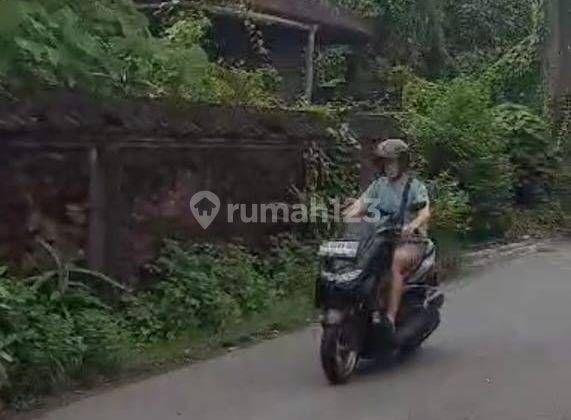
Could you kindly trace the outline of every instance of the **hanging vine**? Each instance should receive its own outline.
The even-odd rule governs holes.
[[[349,128],[348,124],[340,121],[338,116],[328,129],[329,140],[325,145],[314,141],[308,144],[303,154],[305,171],[304,185],[303,190],[294,189],[297,199],[308,206],[319,215],[326,211],[328,215],[327,220],[317,220],[317,223],[312,225],[312,235],[331,234],[336,231],[337,225],[334,219],[336,209],[333,203],[344,205],[346,200],[357,197],[360,187],[359,183],[360,175],[359,153],[361,149],[361,145]]]
[[[250,0],[240,0],[238,6],[240,10],[244,15],[244,25],[249,35],[250,44],[257,55],[261,58],[264,63],[269,65],[271,62],[269,50],[266,47],[262,30],[260,28],[249,15],[252,10],[252,5]]]

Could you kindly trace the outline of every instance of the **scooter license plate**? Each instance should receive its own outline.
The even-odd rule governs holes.
[[[359,242],[355,241],[337,241],[333,242],[328,242],[322,245],[319,250],[319,256],[324,257],[339,257],[352,258],[356,257],[359,246]]]

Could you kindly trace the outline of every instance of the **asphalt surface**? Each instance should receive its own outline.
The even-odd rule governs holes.
[[[417,355],[402,363],[362,367],[350,385],[332,388],[325,381],[318,360],[319,328],[315,327],[213,360],[86,399],[44,415],[42,420],[289,420],[379,420],[476,420],[571,419],[571,244],[566,243],[533,255],[511,261],[465,278],[449,288],[442,326]]]

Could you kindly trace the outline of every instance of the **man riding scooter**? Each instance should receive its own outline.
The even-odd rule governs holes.
[[[374,180],[360,198],[344,212],[345,222],[352,223],[362,220],[368,221],[366,215],[377,214],[372,227],[375,238],[384,238],[397,232],[391,266],[390,291],[386,302],[377,301],[378,306],[386,308],[386,317],[378,310],[373,312],[373,322],[377,324],[385,323],[394,334],[396,331],[395,327],[405,286],[405,279],[421,262],[428,243],[427,230],[430,214],[430,205],[427,189],[421,181],[409,175],[409,146],[401,139],[390,139],[379,143],[374,152],[374,164],[384,176]]]

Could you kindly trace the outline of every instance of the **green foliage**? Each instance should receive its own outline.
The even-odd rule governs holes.
[[[378,17],[383,14],[383,9],[381,3],[377,0],[335,0],[335,4],[340,8],[340,11],[349,10],[364,17],[370,18],[374,18]]]
[[[256,312],[260,312],[267,308],[274,296],[275,291],[272,286],[270,277],[264,272],[262,261],[256,256],[247,252],[244,248],[231,245],[224,250],[224,254],[218,259],[212,269],[213,276],[218,279],[225,293],[235,298],[240,308],[241,312],[246,314]]]
[[[449,84],[441,85],[438,94],[430,91],[431,100],[428,106],[418,110],[412,109],[409,119],[409,132],[418,142],[426,163],[426,172],[432,177],[447,171],[458,179],[461,187],[468,192],[476,220],[487,220],[501,215],[511,203],[512,191],[512,169],[506,154],[506,147],[497,134],[494,122],[493,106],[486,86],[481,83],[463,80],[457,80]],[[423,99],[408,99],[408,103],[423,103]]]
[[[378,22],[378,30],[385,46],[382,53],[394,65],[407,65],[427,76],[441,76],[450,73],[473,74],[487,67],[515,46],[535,36],[543,27],[543,0],[335,0],[341,8],[350,10],[368,18],[376,18]]]
[[[275,299],[290,296],[307,284],[310,264],[312,254],[295,242],[282,241],[269,259],[264,260],[244,248],[232,245],[224,247],[200,246],[183,247],[178,242],[168,241],[160,257],[154,265],[154,274],[158,280],[151,290],[144,293],[128,304],[128,316],[137,334],[145,341],[156,341],[160,339],[173,339],[182,334],[198,330],[219,332],[252,314],[264,312]]]
[[[202,13],[196,13],[193,15],[188,16],[176,21],[169,27],[165,30],[165,38],[174,46],[181,48],[193,48],[194,46],[203,44],[209,30],[211,29],[212,25],[211,21]]]
[[[495,62],[490,65],[482,72],[481,79],[490,87],[495,102],[515,102],[533,106],[537,111],[541,111],[543,107],[543,97],[541,77],[541,60],[539,43],[534,35],[523,40],[507,51]]]
[[[160,338],[172,339],[184,332],[195,328],[220,329],[229,323],[237,320],[241,315],[238,302],[224,290],[219,280],[213,273],[217,259],[208,252],[196,253],[189,249],[183,249],[178,243],[168,241],[153,268],[154,274],[160,281],[148,292],[140,296],[129,311],[129,317],[137,326],[138,333],[145,338],[156,340]]]
[[[248,71],[238,68],[227,68],[211,62],[202,47],[211,24],[204,15],[196,14],[186,16],[165,29],[163,37],[152,36],[147,20],[136,8],[131,0],[102,0],[95,2],[80,2],[69,0],[31,0],[27,1],[5,0],[0,3],[0,15],[11,17],[0,29],[0,46],[3,52],[0,63],[0,85],[17,92],[46,87],[62,87],[82,90],[99,95],[125,95],[155,97],[167,96],[192,101],[265,106],[271,103],[275,73],[267,69]]]
[[[433,215],[430,225],[432,234],[437,237],[461,237],[466,235],[470,228],[470,222],[471,212],[469,195],[465,191],[461,189],[457,180],[449,172],[441,172],[430,184],[432,195],[432,211]]]
[[[556,140],[551,136],[550,129],[546,121],[525,106],[512,104],[505,104],[498,107],[495,111],[495,124],[499,130],[499,134],[507,143],[510,160],[515,171],[515,184],[517,203],[528,205],[536,205],[540,201],[545,200],[554,183],[559,168],[558,161],[559,152]]]
[[[557,175],[555,183],[555,191],[561,202],[563,208],[567,215],[571,214],[571,95],[565,95],[555,106],[558,112],[557,121],[554,122],[557,144],[560,151],[561,159],[560,171]]]
[[[439,74],[448,61],[448,57],[443,28],[444,13],[442,1],[436,0],[335,0],[340,7],[354,11],[368,18],[377,18],[379,30],[383,38],[384,48],[384,54],[389,57],[393,64],[407,64],[426,73]]]
[[[45,275],[42,282],[38,283],[41,276],[33,281],[17,280],[9,277],[5,268],[0,267],[0,396],[9,399],[42,393],[71,386],[94,375],[113,375],[139,349],[149,344],[195,333],[221,335],[236,323],[265,313],[278,302],[299,296],[308,297],[318,271],[314,250],[288,235],[276,239],[265,259],[245,248],[234,245],[219,247],[208,245],[184,246],[169,240],[152,267],[156,280],[152,288],[137,295],[124,294],[121,302],[104,300],[100,297],[105,294],[88,287],[87,277],[69,280],[67,286],[62,288],[63,278]]]
[[[446,18],[445,25],[447,37],[451,49],[461,53],[470,51],[492,54],[496,54],[504,47],[513,45],[528,35],[529,28],[532,23],[533,1],[511,0],[464,0],[460,1],[446,0],[445,5]]]
[[[338,228],[334,221],[334,202],[357,196],[359,185],[360,165],[357,158],[361,145],[349,129],[348,124],[343,123],[334,128],[327,129],[331,140],[326,150],[316,143],[310,144],[306,149],[304,155],[306,174],[303,191],[295,190],[299,201],[309,206],[313,214],[317,215],[317,223],[311,225],[312,232],[308,232],[311,236],[330,235]],[[328,214],[324,221],[322,214]]]
[[[76,294],[72,304],[68,299],[63,307],[61,298],[57,298],[45,288],[37,288],[26,283],[3,276],[0,280],[0,340],[5,358],[10,363],[3,369],[8,373],[10,380],[5,390],[8,395],[43,392],[68,384],[72,381],[84,377],[87,372],[106,372],[117,368],[131,345],[131,340],[120,315],[111,313],[96,295],[86,291],[80,296]]]
[[[132,2],[127,0],[112,1],[80,2],[65,0],[27,1],[5,0],[0,5],[0,15],[10,16],[10,25],[2,25],[0,32],[0,43],[3,53],[0,69],[0,76],[5,82],[18,88],[30,88],[32,83],[41,86],[81,87],[90,90],[107,91],[126,88],[128,82],[139,79],[140,71],[131,64],[138,58],[149,56],[160,51],[148,32],[145,18],[137,12]]]
[[[253,70],[249,70],[239,67],[226,67],[219,65],[211,65],[206,78],[198,93],[198,97],[205,102],[221,103],[234,106],[239,105],[247,105],[259,107],[271,107],[280,103],[276,98],[275,93],[281,80],[276,70],[271,67],[264,67]]]
[[[335,46],[324,48],[318,51],[315,61],[315,67],[317,83],[318,86],[323,89],[329,89],[337,91],[347,83],[348,65],[348,61],[351,51],[349,47],[345,46]]]
[[[311,296],[315,281],[319,273],[318,262],[315,256],[315,248],[304,244],[294,237],[290,235],[286,235],[276,238],[270,259],[272,281],[276,289],[278,296],[283,297],[295,295]]]
[[[492,87],[486,72],[481,79],[471,78],[460,78],[440,83],[430,82],[405,73],[405,84],[403,104],[408,113],[404,119],[407,131],[421,153],[420,166],[429,177],[437,177],[444,173],[453,176],[458,182],[458,186],[467,193],[470,200],[473,233],[486,236],[502,233],[511,223],[510,208],[517,203],[535,207],[548,197],[553,188],[559,167],[560,146],[551,134],[546,120],[530,107],[509,103],[497,106],[498,90]],[[455,218],[449,214],[445,217]]]

